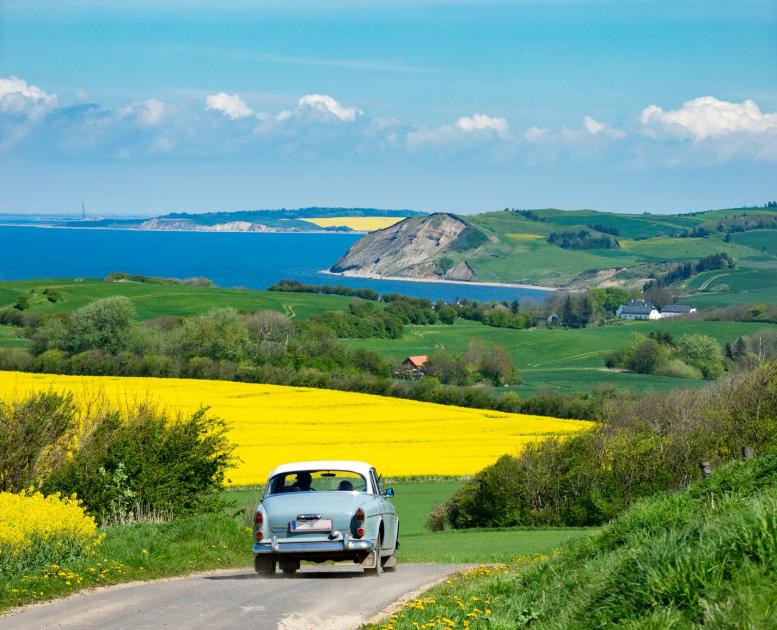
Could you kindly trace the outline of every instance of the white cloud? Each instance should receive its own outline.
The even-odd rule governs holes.
[[[445,125],[434,128],[420,127],[407,133],[405,143],[408,149],[414,150],[428,146],[434,146],[448,148],[454,148],[459,145],[473,147],[484,142],[493,141],[495,137],[501,140],[509,140],[509,126],[505,118],[489,116],[485,114],[476,113],[470,116],[459,117],[454,125]]]
[[[641,121],[654,136],[658,132],[665,132],[673,135],[692,136],[696,141],[739,133],[758,135],[777,132],[777,113],[763,113],[755,102],[749,99],[739,103],[735,103],[719,100],[711,96],[704,96],[686,102],[678,109],[665,111],[659,106],[651,105],[642,111]]]
[[[485,114],[476,113],[471,116],[460,117],[456,122],[456,128],[466,133],[472,133],[484,131],[489,132],[493,131],[502,136],[506,136],[509,130],[509,126],[505,118],[499,117],[492,117]]]
[[[0,78],[0,113],[25,114],[32,118],[38,117],[57,105],[56,96],[48,94],[38,87],[27,83],[25,80],[12,76],[8,78]]]
[[[625,132],[614,128],[605,123],[598,121],[590,116],[585,116],[583,119],[583,126],[589,135],[595,136],[610,137],[610,138],[619,139],[625,137]]]
[[[141,103],[124,108],[119,111],[120,116],[125,117],[130,116],[135,118],[138,124],[142,126],[154,126],[161,122],[165,112],[166,108],[164,103],[156,99],[148,99]]]
[[[302,115],[311,113],[322,115],[327,118],[333,116],[343,122],[353,122],[357,116],[364,114],[358,107],[348,107],[344,106],[330,96],[318,94],[310,94],[299,98],[296,110],[292,111],[286,110],[279,113],[277,119],[281,121],[286,120],[296,115]]]
[[[253,115],[253,111],[238,94],[230,94],[223,92],[219,93],[208,95],[206,101],[206,109],[218,111],[233,120],[247,117]]]

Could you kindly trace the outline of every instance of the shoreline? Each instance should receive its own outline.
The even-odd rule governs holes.
[[[400,281],[423,283],[451,284],[469,286],[480,286],[502,288],[526,289],[550,292],[555,292],[561,290],[557,287],[546,287],[537,285],[525,284],[478,281],[472,281],[441,279],[433,279],[415,278],[392,276],[384,276],[376,274],[357,274],[337,273],[326,270],[320,270],[321,274],[347,278]]]
[[[102,226],[98,227],[80,226],[65,226],[45,224],[11,223],[0,223],[0,227],[18,227],[48,229],[75,230],[110,231],[120,231],[142,233],[164,233],[168,232],[179,233],[231,234],[324,234],[347,235],[357,235],[361,236],[371,233],[369,232],[352,230],[348,231],[318,230],[291,230],[270,228],[265,230],[242,231],[236,230],[158,229],[144,229],[128,227],[114,227]]]

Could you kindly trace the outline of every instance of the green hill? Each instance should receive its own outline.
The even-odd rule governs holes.
[[[771,244],[777,234],[777,211],[773,208],[735,208],[689,214],[667,215],[606,213],[592,210],[505,210],[465,216],[441,214],[409,219],[389,228],[367,235],[333,266],[334,271],[356,276],[376,275],[434,279],[455,279],[569,288],[615,285],[641,287],[646,279],[669,271],[679,263],[692,262],[724,252],[736,260],[735,285],[715,281],[701,289],[694,282],[688,285],[688,296],[702,295],[702,303],[713,305],[749,301],[750,285],[759,284],[756,300],[777,302],[777,283],[771,281],[777,269],[777,246]]]

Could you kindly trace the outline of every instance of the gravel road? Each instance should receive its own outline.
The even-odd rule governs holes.
[[[378,576],[364,575],[361,569],[343,565],[306,566],[294,576],[259,577],[251,570],[226,570],[193,576],[102,588],[53,602],[35,605],[0,618],[0,630],[45,628],[120,629],[184,628],[188,630],[222,628],[295,630],[343,630],[357,627],[400,598],[443,578],[461,567],[454,565],[419,564],[400,564],[396,571]]]

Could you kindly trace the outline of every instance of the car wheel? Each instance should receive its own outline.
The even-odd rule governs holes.
[[[276,562],[272,558],[260,555],[256,555],[254,559],[254,565],[256,573],[262,575],[273,575],[276,570]]]

